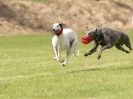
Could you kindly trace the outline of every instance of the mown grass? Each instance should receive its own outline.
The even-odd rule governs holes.
[[[44,35],[21,36],[5,37],[0,37],[0,99],[132,99],[133,89],[133,85],[132,87],[133,81],[133,51],[129,54],[124,53],[120,51],[115,48],[105,51],[102,56],[102,59],[98,61],[96,57],[97,57],[98,52],[93,55],[86,58],[82,55],[92,47],[92,45],[84,45],[80,44],[80,55],[78,58],[73,55],[70,60],[70,64],[65,67],[62,67],[61,64],[53,60],[53,50],[51,46],[51,35]],[[129,35],[133,44],[133,36],[132,31]],[[63,58],[65,54],[63,51]]]

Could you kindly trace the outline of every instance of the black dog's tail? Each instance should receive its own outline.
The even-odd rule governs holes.
[[[123,36],[123,41],[126,46],[131,50],[132,50],[132,48],[131,43],[129,38],[125,33]]]

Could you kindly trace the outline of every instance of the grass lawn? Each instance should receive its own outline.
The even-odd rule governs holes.
[[[102,59],[98,61],[97,56],[98,52],[86,58],[82,55],[92,47],[92,44],[88,45],[84,45],[80,44],[80,55],[78,58],[73,55],[70,60],[70,64],[65,67],[62,67],[61,64],[53,60],[53,50],[51,46],[51,35],[34,35],[30,36],[20,36],[0,37],[0,99],[132,99],[133,93],[133,51],[129,54],[120,51],[115,48],[105,51],[102,55]],[[133,45],[133,33],[129,33],[130,38]],[[63,52],[63,57],[65,56],[65,52]]]

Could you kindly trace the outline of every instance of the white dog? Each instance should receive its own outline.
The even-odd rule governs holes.
[[[54,59],[58,61],[60,61],[61,55],[61,50],[64,49],[67,51],[67,57],[64,61],[62,65],[65,66],[67,64],[70,57],[74,52],[75,56],[78,56],[79,55],[78,44],[78,39],[76,34],[73,30],[69,28],[64,28],[63,26],[65,25],[62,23],[54,23],[52,27],[53,31],[52,43],[55,55],[55,58]]]

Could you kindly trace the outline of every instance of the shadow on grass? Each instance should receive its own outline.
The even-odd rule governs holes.
[[[67,73],[73,73],[86,72],[97,71],[104,70],[104,68],[88,68],[90,69],[85,69],[77,70],[73,70]]]
[[[72,73],[73,74],[74,73],[87,72],[102,71],[107,70],[128,70],[133,69],[133,65],[125,67],[105,67],[91,68],[78,70],[73,70],[69,72],[66,73]]]

